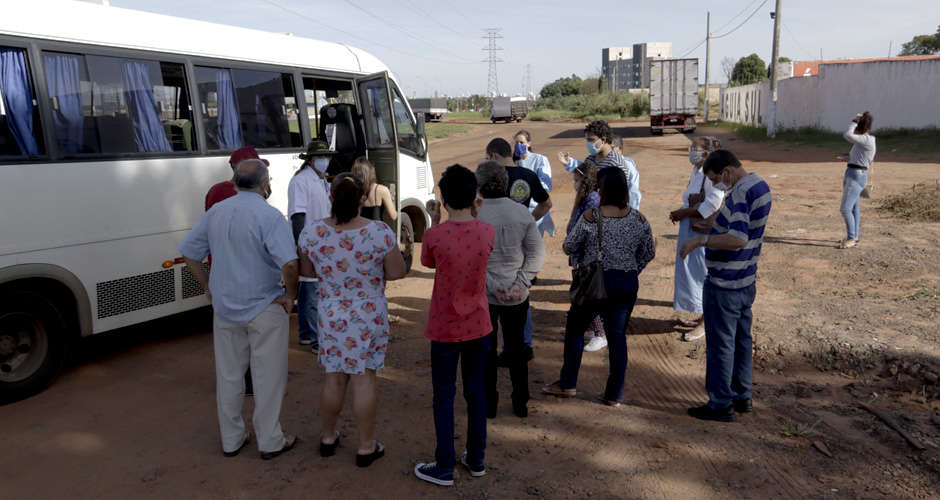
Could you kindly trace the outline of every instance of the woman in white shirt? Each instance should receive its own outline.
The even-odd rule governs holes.
[[[844,219],[847,231],[847,237],[838,246],[843,249],[854,247],[858,244],[860,225],[860,196],[868,181],[868,172],[876,152],[876,144],[875,137],[870,135],[873,119],[871,113],[867,111],[859,114],[852,120],[843,136],[852,146],[849,156],[849,160],[843,181],[843,194],[841,202],[841,212]]]
[[[677,245],[674,284],[674,307],[676,311],[694,314],[698,317],[694,321],[682,322],[684,326],[693,327],[693,330],[683,333],[682,340],[687,341],[697,340],[705,335],[702,301],[702,290],[707,273],[704,248],[698,248],[684,259],[680,256],[679,251],[685,242],[698,234],[708,234],[711,229],[712,216],[720,209],[724,196],[724,192],[715,188],[712,183],[705,175],[702,167],[708,154],[721,147],[719,140],[713,137],[706,136],[696,138],[689,147],[689,160],[693,167],[688,185],[682,196],[682,207],[670,213],[671,222],[680,224]]]

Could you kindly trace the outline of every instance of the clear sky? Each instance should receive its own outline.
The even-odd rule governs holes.
[[[487,0],[225,0],[112,0],[110,5],[202,20],[349,44],[375,54],[397,74],[408,97],[433,95],[435,91],[450,95],[485,93],[488,83],[484,33],[485,28],[503,28],[498,76],[500,93],[521,94],[526,64],[531,65],[532,91],[537,92],[544,84],[573,73],[583,77],[599,72],[602,48],[651,41],[673,43],[673,56],[681,56],[705,38],[706,11],[711,11],[713,36],[731,31],[755,11],[753,17],[731,34],[711,41],[711,81],[727,81],[720,64],[723,57],[738,58],[755,52],[768,63],[771,56],[774,0],[744,0],[656,0],[605,3],[546,0],[535,2],[514,2]],[[780,55],[796,60],[825,59],[887,56],[893,41],[893,55],[915,35],[934,33],[940,23],[940,0],[783,0]],[[705,44],[687,54],[700,59],[700,81],[704,82]]]

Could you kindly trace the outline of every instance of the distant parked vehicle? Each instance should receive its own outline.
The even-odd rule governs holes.
[[[651,134],[661,135],[664,129],[670,128],[680,130],[685,133],[692,133],[696,127],[695,117],[698,110],[698,59],[692,59],[676,59],[654,60],[650,61],[650,108]]]
[[[416,115],[420,114],[424,114],[426,122],[440,122],[445,114],[448,112],[447,105],[447,98],[414,98],[409,100],[412,110]]]
[[[492,102],[491,117],[492,124],[498,121],[503,121],[507,123],[515,121],[520,122],[527,116],[529,109],[529,105],[528,100],[524,97],[495,97]]]

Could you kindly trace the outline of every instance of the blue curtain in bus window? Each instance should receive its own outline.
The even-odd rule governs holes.
[[[39,154],[39,148],[34,135],[33,126],[34,108],[27,70],[25,52],[19,49],[0,48],[0,90],[7,118],[8,126],[22,154],[27,155],[34,155]]]
[[[133,125],[135,141],[139,152],[170,152],[172,148],[167,139],[163,125],[157,110],[157,105],[150,79],[148,67],[143,63],[132,61],[125,61],[122,65],[124,96]]]
[[[379,135],[380,144],[391,144],[389,133],[386,127],[387,110],[382,101],[380,94],[384,95],[384,89],[373,88],[368,91],[371,97],[374,118],[376,122],[377,131]]]
[[[234,87],[229,70],[218,70],[216,74],[216,89],[218,97],[218,140],[220,149],[234,150],[242,147],[243,142],[239,120],[239,114]]]
[[[82,151],[83,145],[83,116],[80,89],[79,56],[46,53],[44,57],[45,76],[50,97],[54,100],[53,118],[59,148],[62,153],[77,153]]]

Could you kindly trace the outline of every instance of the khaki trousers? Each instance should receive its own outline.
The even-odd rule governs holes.
[[[285,440],[279,420],[287,380],[289,324],[289,317],[280,304],[273,303],[247,324],[232,323],[215,314],[213,332],[216,373],[217,406],[223,451],[234,452],[244,442],[247,432],[242,416],[245,384],[243,375],[250,364],[254,393],[254,406],[253,423],[259,451],[264,452],[278,451],[284,446]]]

